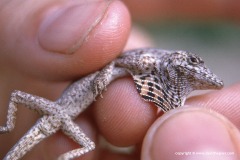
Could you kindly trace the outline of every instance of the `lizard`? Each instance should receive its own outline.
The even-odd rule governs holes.
[[[129,75],[133,78],[137,90],[141,97],[146,101],[152,102],[164,112],[184,105],[186,98],[193,90],[220,89],[223,87],[223,81],[219,78],[205,66],[204,62],[198,55],[185,51],[176,51],[164,50],[156,48],[143,48],[141,49],[136,49],[124,52],[121,56],[112,61],[101,70],[80,79],[69,85],[62,94],[56,101],[51,101],[42,97],[16,90],[12,92],[9,103],[7,117],[7,121],[5,126],[0,126],[0,133],[4,133],[12,131],[15,125],[17,108],[18,104],[24,104],[24,106],[38,112],[41,116],[35,124],[10,150],[4,158],[4,160],[19,160],[36,145],[44,139],[60,130],[82,147],[69,151],[59,156],[57,160],[69,160],[79,157],[95,148],[95,143],[88,138],[81,129],[73,120],[88,107],[99,95],[102,97],[102,93],[111,82],[118,78]]]

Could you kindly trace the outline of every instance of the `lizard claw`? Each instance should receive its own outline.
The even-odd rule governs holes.
[[[12,130],[10,128],[6,127],[0,126],[0,134],[8,133]]]
[[[92,89],[93,87],[93,93],[94,99],[99,95],[102,99],[103,97],[102,92],[107,90],[106,86],[110,83],[111,79],[110,80],[111,76],[108,76],[112,74],[112,70],[114,66],[114,63],[112,63],[110,64],[105,67],[100,71],[98,73],[95,77],[94,81],[93,79],[93,84]]]
[[[106,84],[105,86],[102,90],[102,91],[101,90],[99,94],[100,98],[103,98],[102,92],[103,91],[107,91]]]
[[[96,102],[96,98],[98,95],[102,98],[103,98],[102,91],[106,91],[107,90],[106,85],[106,84],[105,80],[102,80],[101,77],[96,77],[94,81],[93,82],[93,93],[94,99]]]

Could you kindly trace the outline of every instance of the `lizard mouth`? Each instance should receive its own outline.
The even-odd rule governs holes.
[[[219,89],[223,88],[224,84],[222,80],[216,75],[212,73],[209,69],[205,70],[207,71],[206,73],[208,74],[204,74],[198,73],[197,72],[193,70],[187,69],[191,75],[194,75],[195,80],[199,81],[199,84],[200,82],[203,86],[203,89]],[[197,79],[195,78],[198,77]]]
[[[212,86],[212,89],[219,89],[223,88],[224,84],[222,80],[217,77],[211,77],[213,78],[209,78],[211,82]],[[209,89],[211,87],[210,85]]]

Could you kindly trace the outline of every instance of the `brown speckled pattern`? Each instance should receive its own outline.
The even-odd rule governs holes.
[[[69,86],[58,100],[54,102],[47,99],[19,91],[14,91],[11,96],[9,104],[6,126],[0,126],[0,133],[4,133],[9,132],[14,129],[18,104],[24,104],[25,107],[37,111],[42,117],[36,123],[12,148],[5,157],[4,160],[17,160],[21,158],[37,144],[44,139],[60,130],[82,147],[79,148],[60,155],[59,160],[67,160],[76,158],[94,149],[95,145],[83,132],[78,125],[74,123],[74,119],[82,112],[105,90],[107,85],[117,78],[130,74],[135,82],[137,90],[144,100],[152,102],[159,107],[165,112],[183,105],[187,95],[192,91],[198,89],[219,89],[223,87],[223,82],[205,66],[203,60],[195,54],[183,51],[172,51],[150,48],[127,51],[118,58],[113,61],[102,69],[75,82]]]

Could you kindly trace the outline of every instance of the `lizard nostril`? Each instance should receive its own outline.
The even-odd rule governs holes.
[[[224,84],[222,80],[219,82],[219,89],[223,88]]]

